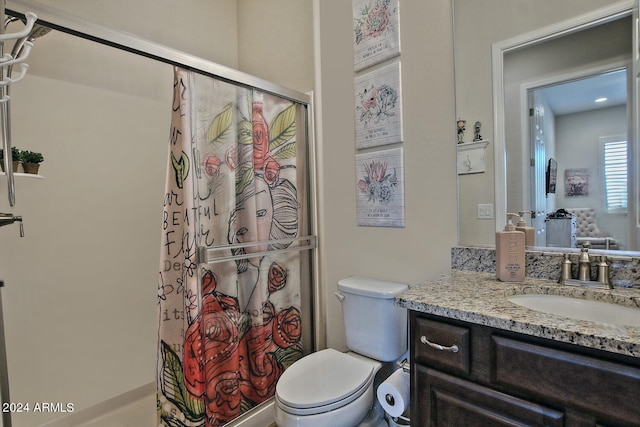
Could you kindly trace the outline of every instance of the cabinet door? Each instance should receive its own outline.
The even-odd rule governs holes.
[[[640,407],[637,400],[640,395],[640,369],[614,362],[608,361],[499,336],[492,336],[492,383],[527,396],[578,410],[586,414],[593,414],[601,422],[627,426],[640,427]]]
[[[411,425],[431,427],[458,427],[463,426],[486,427],[542,426],[549,427],[560,427],[564,425],[564,414],[560,412],[498,392],[417,364],[413,370],[414,391],[416,390],[415,406],[412,408]]]

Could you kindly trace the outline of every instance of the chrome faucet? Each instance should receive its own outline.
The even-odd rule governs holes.
[[[0,227],[7,225],[13,224],[15,222],[19,222],[20,230],[20,237],[24,237],[24,232],[23,221],[21,216],[16,216],[12,214],[6,213],[0,213]]]

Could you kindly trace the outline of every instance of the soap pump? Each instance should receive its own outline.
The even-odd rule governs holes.
[[[525,275],[525,233],[517,230],[511,219],[519,216],[514,213],[507,213],[507,223],[503,231],[496,232],[496,275],[497,279],[507,282],[520,282],[524,281]]]
[[[519,211],[520,218],[516,224],[516,230],[521,231],[525,233],[525,246],[535,246],[535,228],[528,226],[525,220],[524,215],[533,213],[530,211]]]

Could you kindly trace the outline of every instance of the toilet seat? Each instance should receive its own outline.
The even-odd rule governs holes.
[[[332,349],[326,349],[311,354],[301,359],[288,368],[280,378],[276,387],[276,394],[277,404],[286,412],[296,415],[311,415],[331,411],[344,406],[356,400],[371,387],[375,374],[375,364]]]

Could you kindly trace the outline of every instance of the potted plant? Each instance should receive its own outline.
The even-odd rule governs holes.
[[[38,152],[28,151],[30,150],[25,150],[21,152],[21,162],[23,166],[25,173],[37,174],[40,164],[44,159],[42,154]]]
[[[11,148],[11,154],[13,166],[13,171],[17,173],[18,166],[21,161],[22,152],[16,147],[15,146]],[[4,154],[3,149],[0,149],[0,165],[2,169],[3,172],[4,170]]]

